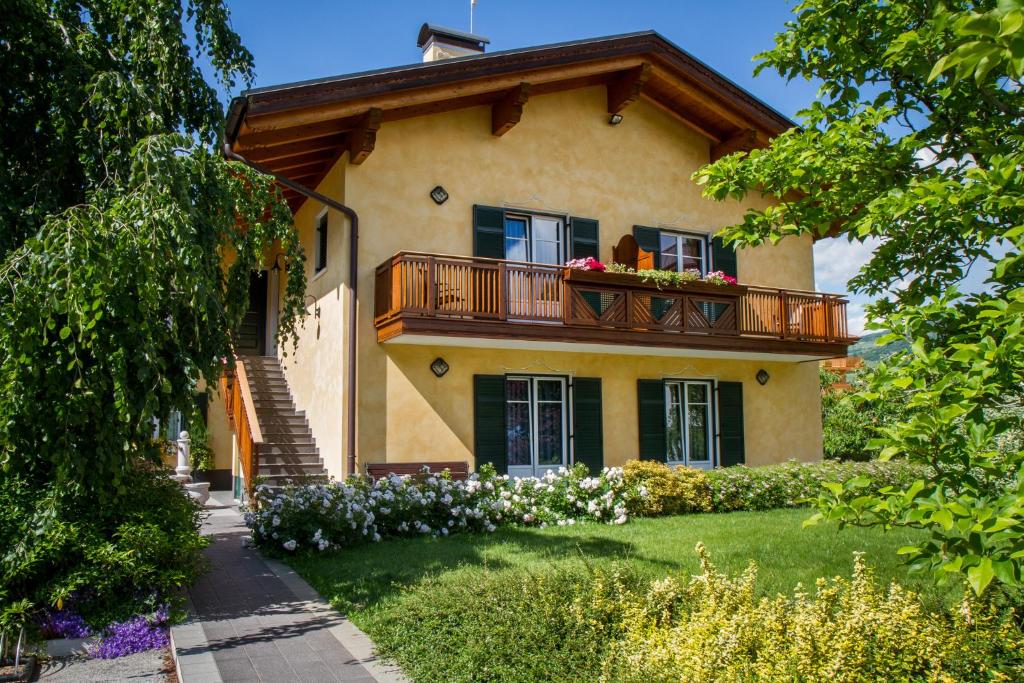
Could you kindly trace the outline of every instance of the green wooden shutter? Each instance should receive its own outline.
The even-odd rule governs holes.
[[[661,268],[660,239],[660,232],[658,229],[634,225],[633,230],[634,238],[641,249],[653,253],[654,263],[655,268]]]
[[[719,463],[722,467],[745,463],[744,416],[743,411],[743,385],[739,382],[718,382],[718,402],[719,441],[720,445]]]
[[[737,270],[737,257],[735,249],[731,246],[726,246],[720,237],[714,237],[712,240],[712,258],[714,270],[718,270],[723,272],[728,275],[738,279]]]
[[[603,445],[602,385],[600,378],[576,378],[572,381],[574,461],[586,464],[591,474],[597,476],[604,466]]]
[[[484,463],[492,463],[499,474],[507,474],[507,449],[505,408],[506,404],[505,376],[474,375],[474,453],[477,470]]]
[[[665,391],[663,382],[659,380],[638,380],[639,436],[639,453],[640,459],[661,461],[665,462],[667,458],[666,431]]]
[[[500,208],[474,205],[473,210],[474,232],[474,256],[481,257],[503,259],[505,255],[505,248],[504,225],[505,211]]]
[[[571,217],[571,259],[591,257],[599,260],[599,224],[597,220],[575,217]]]

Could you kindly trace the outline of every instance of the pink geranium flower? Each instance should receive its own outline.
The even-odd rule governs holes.
[[[574,270],[589,271],[604,272],[606,268],[605,264],[592,257],[585,257],[587,258],[574,259],[567,262],[566,267]]]

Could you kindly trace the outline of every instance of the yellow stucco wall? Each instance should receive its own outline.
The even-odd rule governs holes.
[[[359,166],[349,165],[345,154],[317,189],[352,206],[360,214],[358,338],[358,450],[360,462],[469,459],[472,446],[472,375],[535,366],[604,379],[606,460],[615,465],[637,454],[636,379],[678,374],[744,380],[748,463],[756,464],[789,458],[814,459],[822,454],[816,364],[538,352],[521,352],[378,345],[373,320],[374,268],[398,250],[472,255],[472,205],[489,204],[599,219],[602,260],[610,260],[612,246],[636,224],[711,233],[740,220],[746,207],[763,207],[767,200],[755,196],[746,203],[705,201],[689,176],[708,160],[710,141],[643,99],[626,110],[621,125],[609,126],[603,86],[530,98],[520,123],[500,139],[490,134],[490,107],[479,107],[385,123],[377,134],[376,150]],[[309,282],[309,292],[320,306],[321,318],[307,318],[298,352],[287,347],[286,372],[299,410],[305,410],[330,474],[343,475],[347,226],[343,218],[331,212],[328,271]],[[813,290],[813,259],[809,237],[739,252],[738,275],[745,284]],[[294,220],[307,254],[307,274],[312,276],[315,221],[323,207],[309,200]],[[429,372],[429,361],[441,354],[453,365],[450,374],[439,381]],[[443,185],[451,197],[439,207],[428,196],[434,185]],[[757,385],[752,376],[763,366],[773,375],[767,387]]]
[[[807,461],[821,459],[821,430],[814,417],[821,414],[817,364],[607,355],[552,352],[449,348],[404,345],[388,347],[383,379],[387,404],[381,450],[392,461],[464,460],[473,463],[473,375],[478,374],[498,375],[513,373],[602,378],[605,465],[618,467],[639,454],[637,379],[708,379],[743,382],[746,464],[757,465],[794,459]],[[442,355],[452,368],[443,378],[436,378],[429,368],[432,359]],[[764,387],[753,379],[762,367],[771,375]],[[363,452],[366,461],[374,454]]]
[[[705,200],[689,176],[709,159],[709,141],[643,99],[628,109],[620,126],[607,125],[605,88],[595,87],[531,98],[520,123],[500,139],[490,134],[490,108],[480,107],[384,124],[378,133],[376,149],[362,165],[346,168],[346,193],[361,219],[360,291],[372,292],[374,267],[396,252],[406,250],[472,255],[472,205],[477,204],[517,207],[599,219],[601,259],[610,260],[612,246],[636,224],[712,232],[741,219],[746,206],[764,206],[767,201],[756,196],[746,205]],[[451,381],[443,392],[426,394],[437,404],[432,420],[412,408],[427,406],[404,378],[429,370],[430,353],[378,345],[372,322],[372,301],[367,293],[360,300],[358,453],[362,462],[454,458],[471,438],[472,400],[471,380]],[[802,394],[801,398],[776,402],[807,410],[781,428],[750,430],[748,462],[820,457],[821,441],[816,372],[812,366],[779,366],[779,375],[793,374],[792,381],[771,383],[778,399],[784,386]],[[647,364],[655,374],[673,365],[663,360],[569,354],[579,358],[579,373],[604,377],[618,371],[621,379],[605,384],[605,396],[629,386],[622,402],[605,400],[606,417],[622,437],[607,435],[606,457],[628,457],[636,451],[635,375],[632,369]],[[793,240],[739,252],[738,276],[748,284],[813,290],[813,259],[810,239]],[[539,360],[548,365],[575,365],[554,354],[503,354],[514,368]],[[745,418],[764,425],[774,407],[751,391]],[[461,349],[443,353],[455,364],[484,368],[483,358]],[[434,185],[443,185],[451,197],[439,207],[427,196]],[[735,365],[730,372],[752,379],[751,367]],[[702,371],[709,374],[724,361],[703,362]],[[608,410],[629,419],[612,419]]]

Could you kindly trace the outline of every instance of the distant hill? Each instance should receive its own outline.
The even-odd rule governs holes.
[[[862,357],[866,363],[871,364],[876,363],[901,350],[908,349],[909,345],[903,340],[896,341],[882,346],[876,346],[876,340],[885,335],[885,332],[874,332],[863,336],[858,342],[849,347],[848,351],[848,355]]]

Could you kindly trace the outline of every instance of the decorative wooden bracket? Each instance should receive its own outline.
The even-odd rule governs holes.
[[[350,163],[356,165],[363,163],[374,149],[377,131],[381,126],[383,111],[379,108],[370,108],[353,130],[347,134],[347,145]]]
[[[646,82],[649,78],[652,70],[650,63],[645,62],[639,66],[630,69],[607,84],[607,96],[608,114],[614,114],[618,113],[637,100]]]
[[[739,151],[749,151],[758,146],[756,130],[751,129],[743,129],[723,141],[712,146],[710,152],[710,160],[713,162],[731,153]]]
[[[492,134],[496,136],[502,136],[517,124],[521,119],[524,106],[530,96],[530,85],[524,82],[506,92],[492,107]]]

